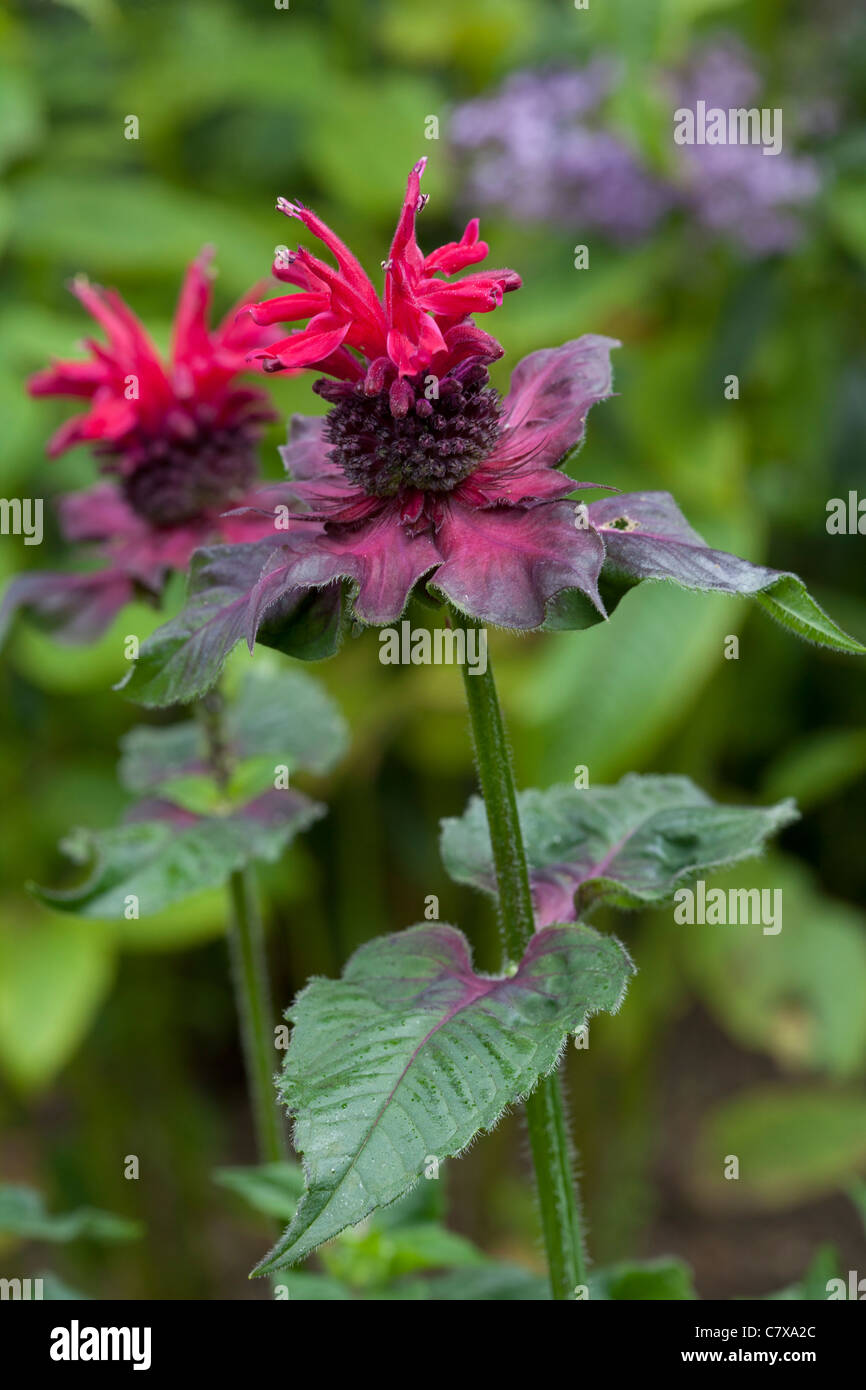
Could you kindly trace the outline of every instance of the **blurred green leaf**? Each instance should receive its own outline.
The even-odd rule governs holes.
[[[737,632],[744,616],[735,599],[681,592],[668,585],[644,585],[629,594],[610,621],[583,632],[563,633],[534,649],[534,661],[507,670],[502,681],[506,709],[524,727],[515,751],[519,778],[524,781],[559,781],[577,765],[588,766],[591,785],[611,779],[628,770],[645,765],[665,735],[687,717],[689,708],[722,655],[725,635]]]
[[[428,80],[423,81],[385,72],[368,81],[344,77],[342,81],[327,88],[327,97],[309,134],[309,153],[325,186],[339,190],[340,207],[354,209],[366,216],[396,224],[409,171],[422,156],[436,154],[437,144],[425,138],[425,119],[430,115],[444,116],[444,94]],[[434,160],[424,177],[424,190],[447,205],[444,190],[445,171],[443,159]],[[382,246],[382,259],[388,247]],[[338,225],[338,234],[345,235]]]
[[[808,736],[791,748],[786,748],[771,766],[764,782],[766,796],[780,795],[778,789],[782,787],[805,809],[820,803],[866,775],[866,729],[834,729],[820,731]]]
[[[84,1208],[60,1214],[47,1213],[41,1192],[27,1186],[4,1184],[0,1186],[0,1233],[19,1237],[23,1239],[65,1242],[83,1238],[102,1243],[114,1243],[137,1239],[142,1233],[141,1224],[94,1208]]]
[[[80,269],[97,281],[134,272],[152,275],[169,271],[178,276],[205,244],[217,246],[216,264],[234,293],[241,293],[269,268],[274,243],[265,208],[258,221],[235,205],[171,187],[145,174],[81,180],[54,173],[33,173],[17,183],[12,246],[24,259],[53,261],[70,270]]]
[[[766,936],[758,925],[672,927],[680,933],[680,951],[702,999],[729,1034],[744,1047],[768,1052],[781,1064],[800,1069],[810,1068],[842,1078],[860,1074],[866,1063],[866,915],[819,892],[806,871],[795,862],[774,856],[712,879],[712,888],[752,888],[781,893],[781,932]]]
[[[716,1106],[702,1121],[691,1182],[695,1193],[707,1204],[724,1208],[783,1210],[843,1189],[866,1165],[866,1093],[799,1088],[779,1089],[763,1087],[738,1094]],[[726,1179],[724,1169],[731,1155],[739,1160],[739,1179]]]
[[[483,1301],[544,1301],[550,1298],[548,1281],[545,1277],[515,1265],[490,1262],[479,1267],[462,1269],[423,1280],[405,1280],[393,1290],[391,1296],[402,1300],[470,1302]]]
[[[90,875],[76,888],[59,892],[31,885],[34,896],[54,909],[97,919],[124,921],[131,907],[140,916],[157,913],[175,902],[227,881],[231,873],[256,860],[274,862],[292,838],[325,813],[320,805],[289,791],[275,791],[242,808],[232,810],[228,815],[198,818],[191,824],[172,813],[168,819],[141,820],[105,831],[79,831],[80,844],[94,860]],[[256,809],[267,800],[267,812]]]
[[[661,1257],[650,1261],[628,1261],[597,1271],[590,1276],[590,1298],[596,1301],[622,1300],[641,1301],[656,1300],[673,1301],[691,1300],[697,1298],[690,1268],[685,1262],[673,1257]]]
[[[223,718],[225,750],[232,771],[227,787],[220,789],[209,769],[207,739],[201,722],[197,718],[162,726],[138,725],[121,739],[120,780],[131,792],[158,794],[199,815],[215,811],[224,801],[243,802],[274,786],[275,766],[286,767],[290,776],[299,768],[320,772],[328,771],[346,750],[347,729],[334,700],[315,678],[263,652],[255,667],[245,670],[238,694],[227,702]]]
[[[44,1271],[37,1277],[41,1278],[43,1286],[42,1297],[44,1301],[75,1301],[90,1300],[91,1296],[69,1285],[57,1275],[49,1271]]]
[[[826,1301],[828,1296],[828,1285],[830,1280],[839,1277],[840,1263],[838,1253],[832,1245],[824,1245],[818,1249],[803,1277],[795,1283],[769,1296],[773,1301]]]
[[[110,943],[86,924],[49,922],[19,927],[10,919],[0,929],[0,1063],[12,1082],[23,1090],[36,1090],[48,1084],[76,1050],[108,992],[112,980],[114,952]]]
[[[374,1221],[345,1232],[336,1240],[321,1248],[320,1257],[328,1272],[350,1286],[360,1290],[385,1286],[402,1276],[424,1270],[475,1267],[488,1264],[486,1259],[469,1240],[436,1223],[381,1228]]]
[[[826,208],[829,219],[848,251],[862,262],[866,262],[866,183],[862,182],[842,182],[830,191],[826,201]]]
[[[292,1218],[304,1188],[303,1170],[298,1162],[282,1161],[250,1167],[219,1168],[213,1175],[215,1182],[240,1197],[255,1211],[288,1223]]]
[[[287,1301],[351,1301],[354,1296],[351,1290],[335,1278],[327,1275],[303,1271],[283,1270],[275,1281],[275,1295],[278,1300],[287,1295]]]
[[[38,95],[26,73],[5,59],[0,64],[0,169],[4,168],[22,156],[30,153],[42,135],[42,120]]]

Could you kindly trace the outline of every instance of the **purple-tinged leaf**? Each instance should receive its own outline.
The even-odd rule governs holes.
[[[458,1155],[479,1131],[493,1127],[505,1108],[527,1094],[554,1067],[567,1034],[580,1027],[591,1012],[618,1009],[633,968],[620,943],[583,926],[552,927],[536,934],[512,975],[493,978],[475,973],[465,937],[452,926],[427,924],[367,943],[350,959],[340,980],[313,979],[286,1015],[295,1024],[278,1089],[295,1120],[294,1145],[303,1154],[307,1188],[288,1231],[254,1272],[262,1274],[292,1263],[377,1209],[396,1200],[420,1179],[431,1159]]]
[[[166,801],[150,800],[133,810],[126,825],[100,832],[79,832],[76,844],[94,860],[88,879],[75,889],[58,892],[30,886],[35,896],[51,907],[91,919],[122,920],[130,897],[135,897],[140,917],[152,915],[189,896],[225,884],[231,873],[256,859],[273,863],[293,837],[323,815],[325,808],[294,791],[274,789],[223,816],[200,816]]]
[[[32,571],[15,577],[6,589],[0,609],[0,643],[4,638],[18,612],[25,612],[42,626],[51,631],[58,641],[73,645],[89,643],[101,636],[120,610],[135,597],[135,586],[129,577],[118,570],[106,569],[80,573]]]
[[[518,793],[518,809],[525,843],[538,925],[574,920],[599,902],[629,909],[664,902],[698,874],[762,853],[766,838],[798,818],[791,800],[764,809],[716,804],[687,778],[676,776],[639,776],[631,773],[615,786],[577,789],[569,785]],[[446,869],[453,879],[496,895],[496,877],[484,804],[474,796],[462,817],[442,821],[441,850]]]
[[[250,641],[256,634],[250,627],[250,595],[277,549],[273,539],[254,543],[218,546],[197,551],[192,560],[187,601],[182,612],[145,641],[136,662],[120,686],[128,698],[146,706],[162,706],[190,702],[213,687],[231,650],[242,640]],[[287,591],[270,610],[258,639],[289,654],[315,659],[332,653],[337,646],[340,603],[338,587],[326,592],[306,595],[298,591]],[[271,621],[279,628],[279,636],[270,642]]]
[[[768,568],[707,546],[700,535],[689,525],[673,498],[665,492],[622,494],[589,504],[589,520],[605,540],[606,557],[602,576],[627,586],[646,580],[668,580],[686,588],[752,596],[780,623],[807,640],[853,654],[866,654],[866,648],[839,628],[817,604],[797,575]]]

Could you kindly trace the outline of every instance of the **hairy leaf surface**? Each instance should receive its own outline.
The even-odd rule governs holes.
[[[94,863],[89,877],[76,888],[60,892],[34,887],[30,890],[49,906],[90,918],[123,920],[130,896],[136,897],[140,916],[151,915],[186,897],[226,882],[231,873],[255,859],[274,862],[293,836],[324,814],[323,807],[290,790],[274,790],[225,816],[198,816],[165,802],[143,802],[136,810],[142,819],[120,827],[97,832],[82,831],[78,833],[75,858],[91,857]]]
[[[628,775],[614,787],[576,788],[568,784],[518,793],[518,805],[539,926],[574,919],[600,901],[627,909],[663,902],[696,874],[760,853],[767,837],[797,818],[795,804],[786,800],[766,809],[716,804],[686,777]],[[446,869],[454,880],[496,894],[496,878],[484,803],[474,796],[463,816],[442,821],[441,849]]]
[[[866,648],[839,628],[811,596],[797,575],[757,565],[726,552],[711,549],[688,523],[671,495],[660,491],[618,495],[589,504],[589,519],[605,540],[606,555],[602,576],[626,586],[645,580],[668,580],[686,588],[752,596],[780,623],[807,640],[852,654],[864,654]],[[611,594],[602,589],[610,608]]]
[[[340,981],[316,979],[299,995],[288,1015],[295,1026],[279,1087],[288,1109],[295,1117],[295,1145],[304,1156],[307,1189],[287,1233],[255,1271],[261,1274],[294,1262],[379,1207],[394,1201],[420,1179],[431,1160],[458,1154],[479,1131],[493,1127],[506,1107],[527,1094],[554,1066],[567,1033],[579,1027],[589,1013],[618,1008],[633,967],[620,944],[583,926],[555,927],[536,934],[513,976],[497,978],[476,974],[464,936],[450,925],[421,925],[363,946],[349,961]]]

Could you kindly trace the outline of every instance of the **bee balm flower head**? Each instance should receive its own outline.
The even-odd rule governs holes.
[[[102,330],[105,340],[87,339],[88,358],[56,362],[30,379],[29,390],[35,396],[66,395],[87,401],[87,409],[64,424],[49,442],[48,454],[55,457],[76,444],[90,443],[109,482],[60,499],[60,521],[66,540],[94,545],[106,567],[82,574],[29,573],[14,581],[4,601],[4,616],[26,605],[69,640],[87,640],[97,635],[123,605],[140,592],[158,597],[169,571],[185,569],[194,550],[211,540],[251,540],[271,529],[260,517],[223,515],[252,497],[258,469],[257,445],[265,422],[274,416],[260,387],[238,382],[249,367],[247,356],[266,334],[235,308],[216,329],[209,329],[211,251],[204,251],[188,269],[179,298],[168,360],[160,355],[142,323],[114,291],[100,289],[79,276],[71,289]]]
[[[249,312],[258,325],[307,319],[307,326],[251,354],[268,371],[305,367],[324,373],[313,387],[332,407],[325,419],[295,420],[285,458],[300,519],[318,521],[318,530],[307,524],[286,542],[282,555],[286,590],[296,592],[348,578],[353,591],[353,615],[365,623],[389,623],[402,612],[413,585],[426,577],[435,591],[469,613],[512,627],[538,627],[555,592],[575,586],[600,608],[596,583],[604,552],[594,530],[575,531],[573,507],[559,501],[578,484],[555,469],[580,440],[588,407],[610,393],[610,339],[589,336],[530,356],[515,370],[511,392],[503,401],[488,381],[487,367],[503,353],[499,343],[475,323],[475,315],[492,311],[522,282],[513,270],[476,271],[453,279],[488,254],[474,218],[460,239],[424,255],[416,238],[416,217],[426,203],[419,186],[425,160],[413,167],[385,268],[382,297],[347,247],[309,210],[282,200],[277,207],[305,224],[333,255],[335,267],[300,249],[278,259],[273,272],[299,291],[256,305]],[[268,576],[268,594],[278,591],[276,556]]]

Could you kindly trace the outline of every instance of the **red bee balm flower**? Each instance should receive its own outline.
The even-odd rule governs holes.
[[[266,336],[238,307],[213,332],[207,327],[211,296],[210,251],[205,251],[187,270],[175,318],[170,359],[164,363],[142,324],[115,292],[101,290],[78,277],[72,291],[104,331],[107,342],[87,340],[91,355],[87,360],[57,362],[29,380],[31,395],[71,395],[89,400],[89,410],[65,423],[47,445],[52,457],[79,443],[92,443],[103,470],[116,480],[60,499],[61,527],[66,540],[94,543],[108,567],[81,574],[26,574],[14,582],[3,605],[7,613],[25,604],[72,641],[93,638],[138,591],[159,595],[168,571],[185,569],[194,550],[212,540],[251,540],[273,529],[253,513],[224,517],[226,510],[251,501],[258,468],[256,448],[264,422],[274,417],[260,388],[237,385],[238,375],[249,370],[248,353]]]
[[[162,705],[196,698],[213,684],[230,649],[243,638],[310,660],[335,651],[346,617],[379,626],[397,620],[414,590],[449,602],[462,614],[510,629],[579,628],[604,620],[631,587],[646,580],[665,580],[685,588],[751,595],[784,624],[811,639],[850,653],[864,651],[823,613],[798,578],[708,547],[666,492],[620,493],[579,507],[565,498],[577,489],[600,485],[577,482],[560,469],[582,440],[587,410],[611,392],[610,338],[589,335],[531,354],[517,366],[504,401],[488,383],[487,368],[502,349],[473,322],[472,314],[493,309],[520,281],[512,271],[478,272],[453,282],[449,277],[487,255],[473,220],[461,239],[424,257],[414,235],[423,160],[412,171],[386,269],[382,300],[350,252],[314,214],[294,203],[278,205],[322,240],[336,260],[336,269],[301,249],[278,260],[275,272],[299,291],[250,308],[257,325],[309,319],[306,327],[250,355],[269,371],[310,367],[326,374],[313,387],[332,407],[325,417],[294,417],[283,456],[289,475],[271,533],[254,545],[215,546],[195,556],[185,610],[146,641],[126,688],[142,704]]]
[[[596,585],[604,556],[603,543],[592,527],[576,528],[574,507],[560,500],[580,484],[555,469],[580,441],[588,408],[611,393],[610,338],[590,336],[530,356],[515,370],[511,391],[503,402],[488,382],[487,365],[503,354],[500,345],[473,322],[471,315],[499,307],[506,292],[520,287],[520,278],[511,270],[481,271],[452,282],[450,276],[487,256],[474,218],[461,239],[423,256],[416,239],[415,220],[426,200],[419,190],[424,160],[413,167],[386,268],[383,301],[351,253],[312,212],[281,199],[278,208],[301,221],[332,251],[336,270],[301,249],[276,262],[273,273],[301,291],[254,306],[250,312],[258,325],[309,317],[308,327],[251,354],[268,371],[309,366],[327,373],[313,388],[333,406],[325,419],[295,419],[284,455],[295,501],[320,523],[317,533],[306,527],[273,554],[257,596],[269,603],[287,590],[318,588],[343,578],[354,586],[353,614],[367,624],[386,624],[399,616],[415,583],[428,575],[436,593],[479,618],[517,629],[540,626],[551,598],[565,589],[578,589],[603,613]]]

